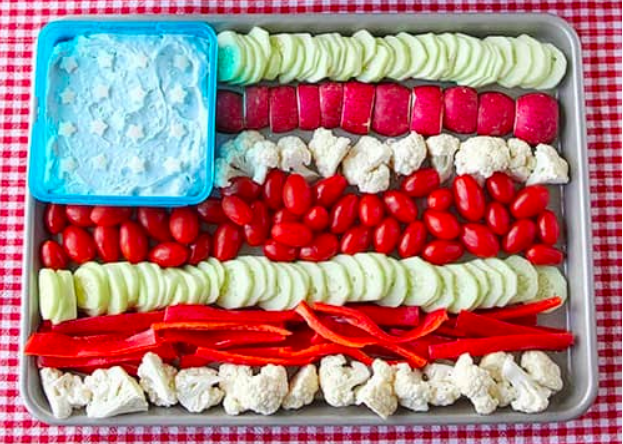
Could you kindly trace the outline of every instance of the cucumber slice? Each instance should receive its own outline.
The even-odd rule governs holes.
[[[211,280],[208,275],[201,270],[196,266],[190,265],[186,265],[183,270],[194,276],[199,283],[199,300],[196,302],[202,304],[207,304],[209,299],[211,295]],[[168,305],[166,302],[164,306]]]
[[[39,308],[41,316],[43,320],[51,320],[58,314],[63,295],[61,285],[58,277],[56,273],[53,269],[44,268],[39,271],[38,280]]]
[[[329,77],[333,80],[337,80],[343,76],[343,71],[346,64],[346,60],[348,57],[347,51],[348,53],[349,48],[344,37],[336,33],[332,33],[328,41],[332,45],[332,49],[334,56],[332,63],[332,69]]]
[[[183,278],[179,272],[179,269],[173,268],[165,268],[163,271],[163,277],[165,284],[165,292],[167,296],[168,304],[170,306],[188,303],[188,288]]]
[[[480,41],[481,49],[481,57],[479,62],[473,71],[468,75],[461,76],[456,79],[457,83],[462,85],[473,86],[479,84],[486,76],[489,70],[492,58],[493,58],[494,54],[490,46]],[[470,72],[469,68],[466,72]]]
[[[473,37],[463,34],[456,34],[457,42],[457,56],[451,74],[448,75],[448,80],[452,80],[457,78],[462,75],[469,68],[472,57],[473,48],[477,51],[480,46],[473,46]],[[476,56],[480,56],[480,54],[476,54]]]
[[[514,65],[515,61],[514,48],[511,42],[508,38],[500,36],[491,36],[484,39],[484,42],[491,44],[498,48],[502,57],[503,61],[501,70],[496,80],[505,77],[510,72]]]
[[[242,36],[251,52],[252,52],[254,61],[249,72],[249,74],[242,79],[241,83],[245,85],[255,84],[262,80],[263,75],[266,70],[268,64],[268,60],[260,44],[253,38],[249,36]]]
[[[395,57],[392,49],[382,38],[376,38],[376,48],[375,55],[369,63],[363,67],[361,74],[357,76],[357,80],[368,83],[378,82],[385,77],[388,70],[394,62]]]
[[[532,53],[529,45],[524,41],[512,37],[510,40],[514,48],[515,60],[514,66],[507,75],[499,79],[499,83],[506,88],[512,88],[518,85],[520,85],[527,76],[532,68]]]
[[[517,291],[515,296],[509,301],[511,304],[530,301],[534,299],[538,291],[538,275],[533,265],[523,257],[515,255],[505,259],[505,263],[517,274]]]
[[[395,57],[393,66],[389,70],[386,77],[401,81],[407,78],[411,67],[411,62],[410,49],[402,40],[390,35],[384,38],[385,42],[393,49]]]
[[[272,81],[279,75],[282,62],[282,58],[281,53],[277,47],[273,37],[271,35],[270,39],[271,47],[271,52],[270,57],[267,62],[267,66],[265,71],[263,74],[263,79],[268,81]]]
[[[471,50],[470,52],[471,56],[470,60],[463,72],[455,76],[454,80],[458,83],[467,84],[466,81],[472,81],[487,69],[490,58],[490,54],[483,42],[479,39],[466,35],[465,38],[470,46]]]
[[[270,34],[264,29],[255,25],[248,34],[248,37],[252,38],[259,44],[266,59],[270,59],[272,52],[272,45],[270,39]]]
[[[256,67],[255,51],[248,38],[242,35],[238,36],[240,43],[240,51],[244,54],[245,62],[242,68],[240,75],[232,79],[229,83],[232,84],[243,84],[249,81],[253,75],[255,65]]]
[[[296,77],[297,81],[302,81],[312,74],[317,64],[317,58],[319,54],[318,46],[315,39],[308,33],[299,33],[301,34],[296,34],[300,39],[302,43],[302,51],[305,57],[305,61],[299,73]]]
[[[401,31],[396,37],[402,41],[409,49],[410,53],[410,66],[408,70],[405,74],[406,78],[413,78],[418,77],[421,70],[426,64],[428,57],[425,47],[416,37],[410,34]]]
[[[386,284],[387,277],[381,264],[369,253],[358,253],[353,256],[363,270],[365,282],[364,289],[364,293],[360,301],[377,301],[382,299],[385,294]]]
[[[362,65],[365,66],[371,61],[375,54],[376,48],[376,44],[374,36],[370,34],[367,30],[363,29],[353,34],[351,38],[358,40],[361,44],[363,50],[362,53]]]
[[[116,264],[119,270],[123,276],[126,289],[128,297],[128,308],[130,309],[135,307],[138,302],[139,293],[140,289],[140,282],[135,266],[130,263],[126,262],[117,262]]]
[[[227,309],[240,308],[246,306],[247,302],[251,296],[254,283],[252,274],[247,264],[238,260],[234,259],[226,262],[223,265],[225,272],[225,281],[220,295],[217,301],[217,305]]]
[[[480,305],[481,302],[485,299],[489,292],[491,287],[488,276],[483,270],[475,265],[471,262],[467,262],[462,265],[477,279],[479,286],[479,292],[478,297],[474,304],[470,309],[473,309]]]
[[[321,268],[316,263],[312,262],[301,261],[296,263],[310,278],[310,288],[307,299],[308,302],[325,302],[328,296],[326,279],[325,275]]]
[[[437,59],[437,63],[434,70],[431,75],[431,79],[439,79],[443,74],[447,72],[449,66],[448,61],[446,45],[435,36],[435,39],[437,43],[438,52]]]
[[[106,274],[100,264],[93,262],[87,262],[79,267],[74,274],[74,285],[77,301],[77,307],[84,311],[90,316],[97,316],[106,313],[110,298],[110,291]]]
[[[453,272],[448,269],[444,266],[438,266],[435,268],[441,279],[442,286],[441,287],[440,297],[431,303],[426,305],[423,307],[424,311],[429,312],[439,309],[447,309],[454,304],[455,300],[456,292],[455,276]]]
[[[541,300],[556,296],[561,297],[563,305],[568,296],[567,282],[564,276],[559,269],[553,266],[536,266],[536,270],[538,277],[538,291],[534,300]],[[548,311],[556,310],[554,309]]]
[[[443,80],[448,80],[454,69],[455,64],[457,56],[458,46],[458,39],[454,33],[444,33],[437,36],[437,40],[439,44],[444,46],[445,50],[447,67],[445,71],[441,74],[440,79]]]
[[[525,78],[521,82],[522,87],[531,88],[540,83],[546,79],[551,69],[551,58],[540,42],[525,34],[518,36],[518,40],[524,41],[530,48],[532,63],[531,69]]]
[[[216,271],[218,279],[218,284],[219,294],[225,281],[225,270],[222,263],[218,260],[214,258],[209,258],[207,262],[214,267],[215,271]]]
[[[404,304],[414,306],[425,306],[430,304],[440,297],[441,293],[441,279],[434,266],[418,257],[413,257],[400,261],[407,271],[409,279],[410,288],[409,293],[405,299]]]
[[[479,308],[490,308],[496,305],[497,301],[504,297],[504,279],[500,272],[481,259],[478,259],[471,262],[474,266],[479,268],[487,275],[489,283],[489,290],[479,302],[478,305]]]
[[[489,66],[487,71],[481,80],[475,83],[473,87],[479,87],[491,84],[496,82],[499,77],[501,72],[504,67],[504,59],[501,52],[500,48],[488,42],[484,42],[484,45],[489,48],[493,55],[490,60]]]
[[[218,81],[223,82],[229,82],[241,76],[245,65],[247,62],[245,53],[242,47],[243,45],[238,34],[232,31],[224,31],[219,33],[217,38],[218,48]]]
[[[289,70],[283,72],[279,77],[279,82],[283,84],[292,82],[294,79],[298,78],[304,66],[306,58],[303,42],[298,35],[291,35],[291,37],[294,41],[295,48],[294,59],[294,63]]]
[[[360,75],[363,69],[362,63],[363,53],[363,49],[360,42],[351,38],[345,37],[344,41],[346,48],[345,56],[343,65],[342,65],[340,74],[334,78],[338,81],[345,81],[357,76]]]
[[[292,34],[278,34],[271,37],[271,42],[280,54],[281,58],[281,62],[279,70],[279,74],[283,75],[284,74],[292,69],[298,57],[299,47],[299,40],[295,38]]]
[[[237,259],[247,264],[251,273],[254,283],[250,297],[246,304],[248,306],[255,306],[261,299],[266,298],[267,286],[267,277],[264,270],[264,266],[256,257],[250,256],[242,256]]]
[[[409,292],[409,283],[406,269],[401,265],[399,261],[389,256],[387,259],[394,269],[394,278],[390,289],[386,296],[375,303],[382,306],[396,307],[401,305]]]
[[[285,263],[283,264],[290,275],[292,279],[293,288],[292,291],[292,296],[286,308],[289,309],[294,309],[302,300],[306,300],[310,292],[311,280],[308,274],[300,267],[295,263]]]
[[[216,268],[209,263],[204,261],[197,264],[197,268],[206,276],[209,281],[209,294],[206,300],[205,299],[205,304],[212,304],[216,302],[219,296],[220,291],[219,286],[219,280]]]
[[[382,297],[385,297],[389,292],[395,278],[395,269],[388,259],[388,256],[378,253],[367,253],[380,264],[384,274],[385,278],[385,284]]]
[[[504,292],[503,297],[496,302],[495,306],[500,307],[506,306],[512,298],[516,295],[517,291],[518,280],[517,275],[510,266],[503,261],[497,258],[489,258],[484,260],[485,263],[493,268],[501,274],[504,282]]]
[[[317,48],[317,56],[314,69],[306,78],[307,82],[312,83],[316,83],[327,77],[331,68],[332,62],[332,52],[326,41],[316,38],[314,38]]]
[[[145,312],[154,310],[162,302],[166,299],[166,286],[164,282],[164,278],[159,267],[155,264],[147,262],[142,262],[135,265],[139,278],[140,285],[139,288],[139,297],[136,307],[138,311]]]
[[[363,270],[359,263],[350,255],[341,254],[334,257],[330,260],[343,265],[347,272],[352,288],[352,292],[351,299],[347,302],[354,302],[362,300],[364,294],[365,278]]]
[[[315,39],[321,43],[324,47],[326,52],[331,54],[331,62],[328,68],[327,75],[328,77],[332,77],[339,71],[340,65],[342,58],[342,46],[338,44],[337,39],[339,35],[335,33],[330,33],[328,34],[322,34],[315,37]]]
[[[457,313],[463,310],[469,310],[475,305],[478,300],[480,293],[480,289],[478,281],[468,270],[463,264],[450,264],[445,266],[448,271],[452,272],[455,278],[455,295],[454,302],[448,307],[448,311],[452,313]]]
[[[285,310],[288,305],[289,305],[292,298],[293,288],[293,283],[291,275],[286,268],[283,263],[272,263],[272,264],[276,271],[277,281],[277,285],[273,297],[269,299],[260,302],[259,306],[266,310]]]
[[[108,264],[104,264],[103,268],[106,272],[110,290],[110,298],[107,310],[107,314],[111,315],[123,313],[123,312],[127,311],[128,305],[128,293],[123,274],[116,263],[112,263]]]
[[[543,90],[547,89],[551,89],[557,86],[565,75],[567,67],[567,60],[563,53],[554,45],[547,43],[543,45],[543,46],[547,53],[549,54],[551,67],[547,77],[540,83],[534,86],[535,88]]]
[[[271,261],[264,257],[257,257],[257,259],[263,267],[266,278],[266,290],[263,295],[260,299],[260,301],[267,300],[273,297],[275,294],[277,286],[277,273]]]
[[[183,279],[188,289],[188,304],[202,304],[202,281],[195,275],[191,273],[184,269],[178,269],[179,274]]]
[[[61,298],[59,302],[59,307],[55,315],[51,318],[52,324],[57,324],[69,320],[77,319],[77,312],[76,297],[73,276],[69,270],[58,270],[56,274],[61,292]]]
[[[419,73],[418,78],[430,80],[437,80],[434,76],[437,71],[437,67],[439,60],[440,51],[439,44],[433,33],[428,33],[426,34],[422,34],[415,36],[422,44],[425,48],[428,56],[426,63]]]
[[[318,265],[322,270],[325,275],[326,280],[328,297],[326,302],[333,305],[343,305],[352,298],[352,289],[348,275],[344,266],[338,263],[329,261],[324,262],[319,262]]]

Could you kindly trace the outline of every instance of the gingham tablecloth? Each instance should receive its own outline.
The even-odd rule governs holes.
[[[549,1],[517,2],[474,0],[450,2],[414,1],[271,1],[267,0],[229,1],[86,1],[0,0],[0,338],[0,442],[82,442],[239,442],[351,442],[366,441],[460,443],[467,442],[502,442],[521,443],[554,442],[610,443],[621,442],[621,240],[621,3],[612,1]],[[161,13],[176,14],[211,13],[256,13],[373,12],[552,12],[569,21],[579,33],[582,42],[586,93],[592,218],[593,224],[600,386],[597,401],[587,414],[575,421],[534,426],[386,427],[196,428],[68,428],[50,427],[32,419],[22,404],[18,389],[18,349],[21,263],[22,257],[27,139],[33,44],[40,28],[49,21],[66,14],[106,14]]]

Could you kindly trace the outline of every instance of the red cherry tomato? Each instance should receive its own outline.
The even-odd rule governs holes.
[[[312,204],[312,196],[311,189],[304,177],[299,174],[292,174],[287,177],[283,187],[283,200],[284,206],[294,214],[299,215],[305,214]]]
[[[294,247],[302,247],[309,244],[313,238],[313,233],[308,227],[301,223],[295,222],[286,222],[273,225],[271,229],[271,235],[273,239],[282,244]]]
[[[44,217],[44,223],[46,228],[49,233],[54,235],[60,233],[64,229],[67,224],[67,218],[65,212],[65,206],[58,204],[48,204],[46,207]]]
[[[427,209],[422,216],[427,229],[433,236],[439,239],[448,240],[456,239],[460,235],[461,229],[460,223],[455,215],[451,213]]]
[[[172,240],[172,237],[169,228],[169,214],[167,210],[163,208],[142,207],[137,210],[137,217],[138,221],[146,231],[149,236],[160,242],[166,242]]]
[[[505,204],[510,204],[515,196],[515,185],[512,179],[507,174],[500,172],[496,172],[486,180],[486,187],[491,197],[498,202]]]
[[[426,196],[434,190],[439,187],[440,179],[438,172],[432,168],[423,168],[416,171],[404,179],[401,184],[401,189],[408,195],[412,197],[422,197]]]
[[[199,220],[196,212],[191,207],[183,207],[179,208],[175,208],[171,213],[169,220],[169,227],[171,234],[176,241],[183,244],[190,244],[197,238],[199,231]]]
[[[262,195],[264,200],[270,209],[274,210],[278,210],[283,207],[283,189],[286,178],[286,174],[282,171],[277,169],[273,169],[268,174],[262,189]]]
[[[331,233],[322,233],[315,238],[310,244],[300,249],[298,256],[301,260],[311,261],[315,262],[327,260],[336,255],[339,247],[339,242],[337,236]]]
[[[120,250],[120,239],[119,228],[112,226],[96,226],[93,232],[93,237],[99,257],[101,258],[103,262],[114,262],[119,260]]]
[[[425,245],[427,232],[425,225],[422,221],[417,220],[408,225],[402,234],[398,242],[398,254],[403,258],[415,256],[421,252]]]
[[[539,237],[544,244],[553,245],[557,243],[560,233],[560,229],[558,221],[556,215],[552,211],[548,210],[544,210],[539,216],[537,220],[537,224]]]
[[[511,222],[510,215],[506,207],[499,202],[493,201],[487,206],[485,214],[485,220],[488,227],[496,234],[502,236],[506,234],[509,231]]]
[[[442,265],[456,261],[463,255],[464,249],[462,244],[456,241],[439,240],[435,240],[428,243],[424,248],[422,252],[422,257],[429,262],[436,265]]]
[[[92,207],[88,206],[80,205],[67,205],[65,208],[66,217],[71,224],[81,227],[89,227],[93,225],[93,223],[90,217]]]
[[[338,174],[322,179],[314,184],[313,189],[313,195],[314,193],[316,203],[327,208],[331,207],[343,194],[348,184],[344,176]]]
[[[137,263],[143,261],[147,257],[148,251],[148,238],[143,228],[138,223],[131,221],[126,221],[121,224],[119,234],[119,240],[121,253],[126,260],[132,263]]]
[[[270,228],[270,217],[268,208],[263,201],[255,201],[251,206],[253,217],[251,223],[244,226],[244,236],[247,243],[251,246],[257,246],[262,245],[268,236]]]
[[[344,254],[353,255],[367,250],[370,244],[372,235],[371,228],[360,225],[358,226],[354,226],[348,229],[342,236],[340,244],[340,251]]]
[[[560,264],[563,260],[563,253],[559,250],[549,245],[541,244],[536,244],[531,247],[526,251],[525,256],[532,264],[537,265],[556,265]]]
[[[280,243],[270,238],[265,244],[263,250],[265,256],[269,259],[273,261],[290,262],[295,260],[297,256],[297,249]]]
[[[510,254],[516,254],[530,247],[534,242],[537,230],[534,222],[529,219],[521,219],[512,224],[511,228],[503,239],[502,246],[504,251]]]
[[[221,205],[221,201],[217,199],[213,198],[209,198],[197,206],[197,212],[200,218],[205,222],[211,224],[221,224],[227,222],[227,217],[224,213]]]
[[[499,251],[499,241],[493,232],[485,225],[473,223],[469,223],[462,226],[461,240],[467,251],[478,257],[495,257]]]
[[[517,219],[528,218],[538,216],[547,207],[549,200],[549,192],[547,188],[541,185],[532,185],[524,188],[518,192],[510,207],[511,214]]]
[[[178,267],[184,264],[189,256],[189,252],[187,247],[176,242],[165,242],[157,245],[150,250],[148,257],[150,262],[155,263],[161,267]]]
[[[248,203],[251,203],[259,197],[262,191],[262,187],[251,179],[247,177],[236,177],[231,180],[231,185],[222,189],[220,194],[223,196],[236,196]]]
[[[359,205],[359,218],[362,224],[369,227],[375,227],[381,223],[385,215],[385,211],[384,204],[380,197],[374,194],[365,194],[360,198]]]
[[[313,231],[321,231],[329,226],[329,214],[326,208],[318,205],[313,207],[307,212],[303,218],[303,222]]]
[[[253,212],[248,204],[238,196],[232,195],[230,196],[226,196],[222,198],[222,207],[225,214],[235,225],[243,226],[250,223],[253,219]]]
[[[54,269],[54,270],[65,269],[68,263],[68,258],[62,247],[56,242],[52,240],[47,240],[41,245],[40,254],[41,261],[44,267]]]
[[[452,191],[447,188],[441,188],[433,191],[429,194],[427,198],[427,202],[428,208],[439,211],[445,211],[449,210],[453,203],[453,198]]]
[[[403,192],[395,190],[385,191],[383,196],[383,200],[388,213],[390,214],[399,221],[405,223],[410,223],[416,220],[418,215],[417,207],[412,199]]]
[[[230,222],[226,222],[226,223],[219,225],[213,235],[213,256],[220,261],[224,261],[232,259],[236,257],[242,245],[243,239],[240,227]]]
[[[77,226],[70,225],[63,230],[62,235],[62,244],[66,254],[74,262],[80,264],[93,260],[96,255],[96,247],[92,236],[85,230]]]
[[[397,246],[400,236],[400,226],[397,220],[391,217],[387,217],[382,223],[378,225],[374,231],[373,240],[374,250],[379,253],[388,254],[392,252]]]
[[[453,182],[453,192],[455,205],[460,215],[469,221],[475,222],[479,221],[484,217],[485,211],[485,197],[483,189],[473,177],[469,175],[462,175],[456,177]]]
[[[201,233],[193,243],[189,247],[189,251],[188,264],[195,265],[202,261],[206,260],[209,257],[212,244],[212,236],[208,233]]]
[[[343,233],[355,223],[357,217],[358,201],[358,197],[353,194],[346,194],[332,207],[330,214],[330,223],[331,231],[335,234],[339,234]]]
[[[127,207],[101,206],[96,206],[91,209],[90,218],[95,225],[102,226],[114,226],[118,225],[122,222],[129,219],[132,214],[132,209]]]
[[[288,210],[284,208],[279,209],[281,210],[276,211],[273,217],[273,222],[274,224],[286,222],[296,222],[300,221],[300,216],[296,215],[292,213]]]

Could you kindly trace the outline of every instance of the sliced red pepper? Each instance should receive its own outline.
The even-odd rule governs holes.
[[[425,358],[428,358],[429,346],[431,345],[443,343],[455,340],[446,336],[442,336],[434,334],[432,334],[404,344],[404,345],[415,353]]]
[[[512,318],[512,322],[516,324],[530,326],[536,326],[538,321],[538,317],[537,314],[529,314],[531,315],[521,316],[523,317]],[[543,328],[542,325],[541,328]]]
[[[446,310],[440,309],[426,314],[422,322],[416,327],[410,330],[393,341],[396,343],[403,343],[412,341],[426,336],[438,330],[442,324],[448,320],[448,316]]]
[[[164,330],[159,333],[160,337],[165,341],[170,342],[178,342],[198,347],[209,347],[219,349],[223,349],[254,344],[262,344],[280,342],[284,341],[285,335],[270,332],[256,331],[215,331],[203,332],[179,330]]]
[[[349,307],[355,309],[368,316],[373,321],[380,326],[410,327],[414,327],[419,324],[420,314],[419,306],[411,306],[387,307],[372,304],[356,304]]]
[[[142,313],[127,313],[115,315],[109,315],[90,317],[66,321],[56,325],[51,325],[51,331],[64,334],[77,336],[103,334],[116,333],[122,333],[129,334],[144,331],[151,327],[152,324],[160,322],[164,319],[164,311],[153,311]]]
[[[460,331],[464,331],[469,337],[488,337],[497,336],[542,334],[549,332],[538,327],[534,327],[519,325],[492,318],[467,311],[461,311],[457,318],[456,328]],[[566,333],[566,331],[556,329],[555,333]]]
[[[238,322],[194,321],[182,321],[178,322],[166,322],[156,323],[152,325],[152,329],[157,332],[172,330],[205,331],[248,331],[273,333],[285,336],[291,335],[291,332],[279,326],[267,324],[242,324]]]
[[[221,322],[226,321],[242,323],[255,323],[270,324],[301,321],[301,319],[294,310],[280,311],[250,310],[228,310],[220,309],[203,305],[176,305],[168,307],[165,311],[164,321],[169,322],[192,321],[216,321]]]
[[[459,339],[455,341],[439,344],[429,346],[429,355],[431,360],[458,358],[462,353],[468,353],[472,356],[482,356],[491,353],[502,351],[510,352],[514,351],[533,350],[564,350],[573,344],[574,341],[572,333],[555,333],[524,335],[499,336],[495,337],[470,339]]]
[[[413,367],[419,368],[424,367],[427,363],[426,359],[407,347],[398,344],[392,343],[384,343],[379,345],[384,348],[391,351],[397,355],[405,358],[409,364]]]
[[[484,310],[478,312],[479,314],[493,318],[504,320],[517,318],[540,313],[561,306],[563,301],[558,296],[534,302],[506,307]]]

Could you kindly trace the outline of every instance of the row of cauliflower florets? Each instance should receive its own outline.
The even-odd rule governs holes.
[[[335,136],[331,130],[320,128],[315,131],[308,145],[298,136],[284,136],[274,143],[256,131],[246,131],[221,146],[216,161],[216,187],[226,187],[234,177],[246,176],[261,184],[265,181],[268,171],[274,168],[301,174],[311,180],[319,176],[326,177],[334,175],[339,167],[349,183],[365,193],[377,193],[389,188],[392,170],[399,175],[408,175],[421,168],[428,155],[432,167],[438,171],[442,182],[451,177],[454,171],[458,174],[470,174],[482,181],[498,171],[507,173],[517,181],[532,184],[560,184],[568,182],[568,165],[551,145],[539,144],[534,151],[526,142],[516,138],[505,140],[501,138],[482,136],[472,137],[462,142],[452,135],[444,134],[425,138],[414,132],[401,139],[388,139],[384,141],[371,136],[363,136],[352,146],[350,138]],[[313,159],[317,173],[310,170]]]
[[[469,398],[478,414],[489,415],[499,407],[510,406],[515,410],[527,413],[541,412],[548,407],[550,395],[563,388],[560,368],[542,351],[528,351],[522,354],[519,366],[511,354],[500,352],[485,355],[477,366],[468,354],[462,355],[453,366],[440,363],[431,363],[422,370],[413,369],[406,363],[391,365],[379,358],[374,361],[371,369],[357,360],[348,363],[342,354],[324,357],[317,368],[313,363],[300,368],[288,382],[287,370],[283,366],[265,365],[256,375],[250,366],[222,364],[218,370],[206,367],[177,370],[152,353],[146,353],[138,370],[138,382],[119,367],[97,370],[83,380],[79,376],[49,368],[41,369],[42,384],[54,415],[59,418],[69,418],[74,408],[86,407],[88,417],[100,418],[133,412],[147,411],[148,405],[145,394],[154,405],[168,407],[179,403],[189,411],[198,413],[222,403],[226,414],[235,415],[248,411],[270,416],[280,409],[298,409],[313,402],[320,389],[328,405],[339,407],[364,404],[382,418],[386,418],[396,411],[399,405],[416,412],[427,411],[430,405],[443,406],[451,405],[462,396]]]

